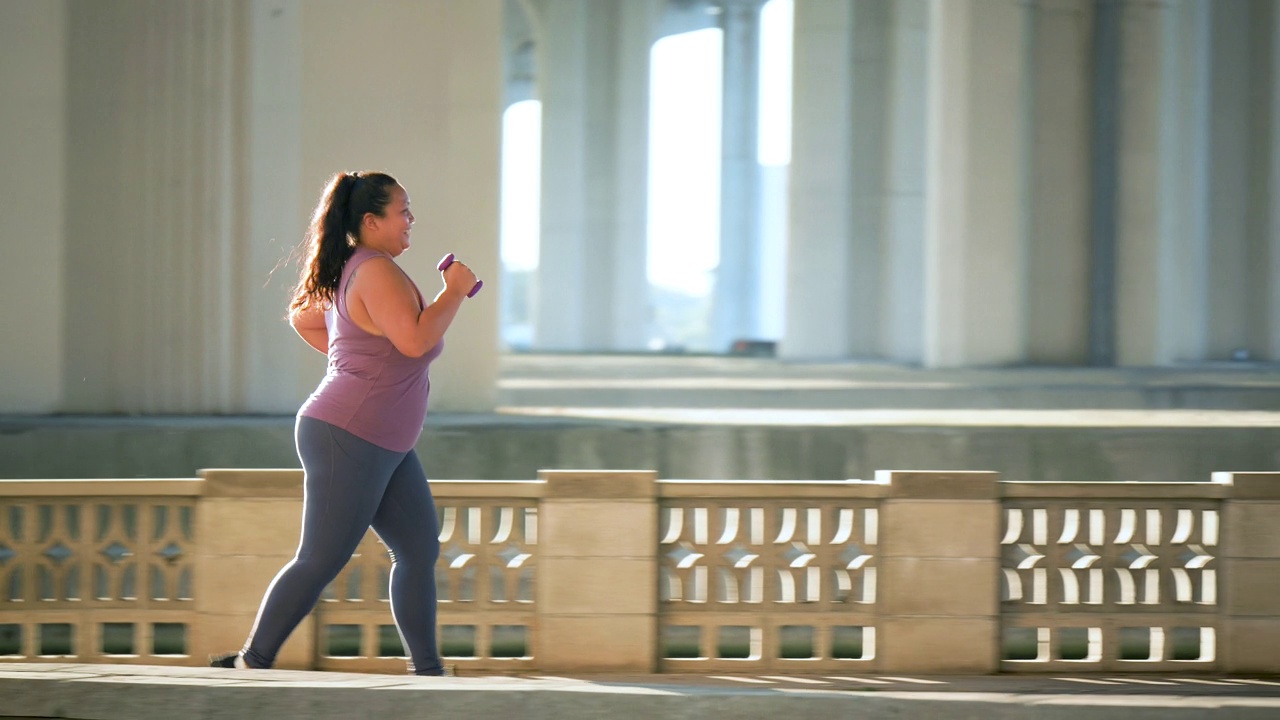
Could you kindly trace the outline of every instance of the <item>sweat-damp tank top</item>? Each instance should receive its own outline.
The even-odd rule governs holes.
[[[382,254],[360,246],[345,264],[332,307],[326,313],[329,341],[327,373],[317,388],[303,405],[298,414],[330,423],[376,445],[397,452],[406,452],[413,448],[421,433],[426,413],[430,386],[427,367],[443,350],[443,339],[423,357],[413,358],[401,354],[389,339],[368,333],[352,321],[346,306],[346,291],[352,275],[363,262]],[[420,291],[413,285],[421,305],[426,305]]]

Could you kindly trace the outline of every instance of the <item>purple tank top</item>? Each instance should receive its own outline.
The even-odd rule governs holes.
[[[368,333],[352,321],[346,307],[346,290],[353,273],[363,262],[383,254],[360,246],[345,264],[332,308],[326,311],[329,341],[327,374],[297,414],[330,423],[376,445],[397,452],[406,452],[412,449],[421,433],[426,413],[430,386],[427,367],[443,350],[443,339],[421,358],[407,357],[398,351],[389,339]],[[420,291],[414,286],[420,305],[426,304]]]

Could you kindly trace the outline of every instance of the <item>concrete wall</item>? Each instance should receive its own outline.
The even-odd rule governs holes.
[[[66,154],[65,111],[68,93],[64,49],[67,42],[67,6],[60,0],[36,3],[23,0],[0,1],[0,128],[0,237],[7,277],[0,284],[0,322],[7,337],[0,344],[0,408],[20,412],[47,412],[59,410],[63,394],[64,341],[61,320],[65,311],[63,261],[66,239]]]
[[[0,147],[7,172],[0,182],[1,236],[15,272],[0,292],[0,315],[16,335],[0,349],[7,378],[0,392],[0,408],[8,412],[292,413],[323,374],[324,359],[299,341],[284,321],[286,297],[297,271],[285,258],[299,241],[326,177],[339,170],[385,169],[409,188],[418,218],[414,249],[401,262],[430,298],[439,289],[436,261],[454,251],[485,277],[496,276],[501,84],[501,1],[360,4],[263,0],[221,3],[174,2],[161,5],[69,1],[0,3],[0,27],[4,27]],[[493,408],[497,362],[497,286],[490,289],[468,302],[449,338],[449,350],[434,368],[434,407],[451,411]]]

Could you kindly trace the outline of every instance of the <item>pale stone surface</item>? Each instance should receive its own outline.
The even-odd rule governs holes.
[[[882,556],[888,558],[998,558],[999,548],[1000,509],[998,503],[966,501],[912,501],[888,500],[882,505],[880,526],[881,530],[880,549]]]
[[[964,673],[987,673],[998,669],[998,647],[999,623],[996,618],[970,617],[943,618],[937,617],[885,617],[880,622],[878,644],[882,668],[891,668],[893,672]]]
[[[1048,678],[945,677],[939,689],[929,691],[896,678],[869,694],[866,685],[812,677],[758,679],[766,685],[736,683],[714,678],[664,679],[650,676],[398,678],[334,673],[194,669],[190,670],[76,665],[81,680],[67,680],[48,668],[14,663],[22,672],[0,675],[0,718],[37,716],[105,720],[145,720],[174,717],[174,709],[195,720],[233,716],[315,719],[359,717],[517,717],[532,720],[563,720],[567,718],[625,718],[629,720],[693,720],[714,716],[761,720],[784,717],[800,720],[857,717],[871,720],[910,717],[956,720],[1069,720],[1085,714],[1105,720],[1203,720],[1207,718],[1271,718],[1280,708],[1280,699],[1264,686],[1211,688],[1186,684],[1144,688],[1143,694],[1121,687],[1098,693],[1081,692],[1083,686]]]
[[[1012,0],[962,0],[930,4],[930,17],[926,151],[924,365],[931,367],[1001,364],[1026,359],[1026,245],[1022,238],[1022,186],[1026,150],[1021,141],[1027,119],[1020,97],[1026,71],[1025,26],[1026,4]]]
[[[58,479],[36,480],[17,479],[0,481],[0,497],[41,497],[45,498],[100,497],[123,498],[147,496],[164,497],[179,497],[200,496],[204,484],[197,479],[158,479],[114,480],[102,478],[85,480],[62,480]]]
[[[566,499],[622,498],[646,499],[655,496],[654,482],[658,475],[650,470],[621,471],[560,470],[541,470],[538,477],[548,484],[544,497]]]
[[[67,337],[60,321],[68,310],[63,266],[66,252],[65,215],[67,208],[68,141],[66,113],[69,93],[67,41],[70,32],[66,2],[33,3],[7,2],[0,9],[0,96],[7,98],[0,110],[0,162],[8,170],[0,175],[0,241],[5,249],[9,277],[0,286],[0,321],[9,336],[0,346],[0,363],[7,379],[0,386],[0,406],[10,412],[43,413],[60,411],[64,392]]]
[[[1224,671],[1239,673],[1264,673],[1273,674],[1280,671],[1276,648],[1280,646],[1280,617],[1228,617],[1223,620],[1222,637],[1219,641],[1223,652]]]
[[[1227,613],[1234,616],[1268,616],[1280,624],[1280,558],[1268,560],[1249,560],[1232,558],[1227,566],[1224,593]]]
[[[876,481],[890,484],[892,498],[905,498],[959,500],[991,500],[998,497],[1000,474],[992,472],[902,471],[883,471],[876,474]]]
[[[1223,522],[1224,546],[1233,558],[1280,558],[1280,503],[1260,502],[1240,502],[1230,501],[1225,504]]]
[[[1090,208],[1091,201],[1090,152],[1092,141],[1089,112],[1095,94],[1090,73],[1093,69],[1094,35],[1091,1],[1071,0],[1050,5],[1042,1],[1029,5],[1029,122],[1028,134],[1030,171],[1025,196],[1028,292],[1027,303],[1027,357],[1032,363],[1081,364],[1088,361],[1090,276]]]
[[[1213,480],[1217,482],[1230,484],[1230,497],[1239,500],[1280,500],[1280,473],[1272,472],[1231,472],[1227,473],[1214,473]]]
[[[585,614],[605,612],[620,614],[651,614],[657,612],[657,587],[654,569],[655,560],[651,558],[545,557],[539,559],[538,604],[545,614]]]
[[[653,614],[617,615],[558,615],[542,614],[539,619],[539,647],[535,650],[541,671],[547,672],[652,672],[656,658],[657,619]]]
[[[1096,500],[1101,499],[1146,499],[1157,498],[1161,500],[1192,499],[1220,499],[1234,496],[1230,488],[1216,483],[1171,483],[1137,482],[1036,482],[1003,482],[1000,487],[1003,498],[1026,498]]]
[[[630,501],[608,504],[593,502],[545,502],[542,506],[543,533],[540,551],[541,557],[609,557],[652,558],[657,552],[656,538],[657,508],[655,504]]]
[[[200,552],[209,555],[287,557],[298,544],[301,531],[302,503],[298,500],[235,500],[205,499],[197,506],[198,526],[204,530]]]
[[[996,617],[999,612],[998,584],[999,563],[988,559],[928,559],[896,558],[886,563],[879,576],[882,582],[879,600],[880,612],[892,616],[913,615],[982,616]]]
[[[259,499],[269,497],[277,497],[302,499],[303,473],[300,469],[268,469],[234,468],[228,469],[211,468],[200,470],[199,474],[205,480],[204,497],[242,497]]]

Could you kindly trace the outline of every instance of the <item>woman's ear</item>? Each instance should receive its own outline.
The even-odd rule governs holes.
[[[375,213],[369,212],[362,217],[362,228],[366,230],[373,231],[377,231],[377,224],[380,219]]]

